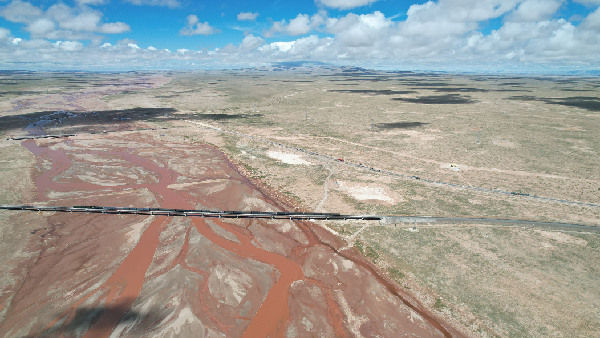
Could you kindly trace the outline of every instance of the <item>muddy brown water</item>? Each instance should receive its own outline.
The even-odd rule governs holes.
[[[447,324],[425,310],[419,302],[401,290],[354,250],[341,250],[345,243],[310,222],[291,222],[277,229],[267,220],[237,222],[215,219],[212,228],[204,218],[190,217],[185,222],[164,216],[150,216],[134,245],[127,246],[127,233],[146,216],[82,215],[59,214],[47,217],[48,230],[30,238],[29,250],[36,253],[33,258],[21,259],[18,271],[27,271],[12,288],[14,296],[0,325],[0,335],[36,335],[97,336],[177,333],[222,334],[247,337],[319,334],[340,336],[373,335],[389,336],[402,332],[423,336],[460,335]],[[21,144],[37,158],[38,163],[33,175],[39,202],[54,203],[145,206],[139,196],[144,190],[160,208],[248,209],[248,200],[282,212],[286,207],[257,182],[250,180],[219,150],[207,145],[165,145],[139,135],[120,139],[121,145],[103,145],[98,139],[105,136],[88,136],[72,140],[25,141]],[[113,186],[89,179],[98,163],[89,159],[90,155],[118,160],[111,173],[116,177],[132,177],[130,182]],[[160,316],[154,319],[147,317],[125,321],[128,314],[141,313],[148,304],[159,308]],[[54,193],[75,193],[75,197],[58,200],[49,199]],[[80,309],[92,309],[80,322],[74,323]],[[216,290],[210,279],[217,277],[224,289]],[[185,279],[171,277],[177,271],[184,271]],[[199,183],[209,185],[209,189],[198,189]],[[183,282],[183,288],[169,287]],[[202,333],[193,330],[201,326]]]

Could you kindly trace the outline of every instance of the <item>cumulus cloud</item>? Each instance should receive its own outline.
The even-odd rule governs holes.
[[[181,5],[181,3],[177,0],[124,0],[135,5],[139,5],[158,6],[165,6],[170,8],[174,8],[182,6]]]
[[[268,49],[263,49],[263,51],[271,50],[275,50],[283,52],[287,52],[294,46],[295,42],[296,41],[289,41],[287,42],[281,41],[277,42],[274,42],[269,44]]]
[[[304,14],[298,14],[296,18],[292,19],[288,22],[285,20],[274,22],[272,26],[269,30],[264,33],[265,36],[270,37],[276,34],[276,33],[293,36],[298,35],[302,35],[306,34],[315,29],[321,26],[325,21],[325,17],[323,13],[317,13],[311,16]]]
[[[545,20],[549,19],[559,8],[563,2],[562,0],[528,0],[519,4],[517,8],[509,18],[510,21],[518,21],[533,22]]]
[[[49,32],[53,32],[55,29],[55,25],[53,21],[45,18],[39,18],[41,19],[37,19],[28,25],[27,29],[32,35],[37,36],[43,36],[48,35]]]
[[[339,19],[335,18],[328,19],[326,27],[328,32],[335,34],[337,40],[342,44],[353,47],[362,46],[370,46],[389,34],[389,29],[394,23],[382,13],[378,11],[371,14],[358,15],[351,13]]]
[[[263,44],[264,44],[265,40],[259,37],[257,37],[251,34],[248,34],[242,41],[240,45],[240,49],[245,50],[249,50],[256,49]]]
[[[10,30],[0,27],[0,41],[4,41],[8,39],[10,36],[11,35]]]
[[[378,0],[315,0],[316,3],[322,5],[326,7],[340,9],[344,10],[368,5],[377,1]]]
[[[65,51],[71,52],[80,50],[83,48],[83,44],[81,42],[77,41],[58,41],[53,45],[60,48]]]
[[[190,15],[186,18],[187,22],[187,26],[180,30],[180,34],[185,36],[200,35],[208,35],[215,34],[220,32],[220,30],[216,29],[206,22],[201,23],[196,15]]]
[[[94,33],[111,34],[120,33],[130,30],[129,26],[123,22],[105,23],[101,23],[103,15],[102,13],[86,6],[76,7],[71,7],[63,3],[59,3],[51,6],[44,11],[43,9],[35,6],[30,3],[17,0],[12,2],[0,10],[0,16],[9,21],[21,23],[25,24],[25,30],[30,33],[33,39],[42,38],[57,40],[58,39],[81,40],[97,40],[100,38]]]
[[[582,21],[581,26],[586,29],[595,31],[600,34],[600,7],[590,14]]]
[[[8,21],[15,22],[26,23],[36,19],[42,16],[43,12],[41,9],[27,2],[19,1],[13,1],[3,8],[0,12],[0,16],[1,16]]]
[[[68,60],[82,68],[111,69],[121,66],[127,69],[141,69],[214,68],[248,66],[266,64],[272,61],[297,60],[312,60],[342,64],[402,69],[489,70],[517,71],[523,67],[545,69],[559,66],[594,68],[600,68],[600,9],[590,8],[588,15],[583,15],[578,25],[556,16],[562,0],[482,0],[478,1],[458,0],[440,0],[421,3],[410,7],[405,18],[389,17],[378,11],[364,14],[346,13],[330,16],[323,12],[313,14],[300,14],[290,19],[275,22],[263,37],[249,33],[237,42],[224,47],[201,51],[182,49],[171,52],[126,39],[114,44],[77,44],[77,39],[63,37],[55,44],[43,39],[52,33],[69,31],[73,34],[107,33],[123,30],[117,23],[104,23],[101,16],[88,7],[60,7],[30,15],[11,4],[26,4],[20,0],[12,2],[0,10],[0,16],[6,11],[14,11],[16,20],[21,20],[32,33],[30,39],[13,38],[10,31],[0,29],[0,39],[6,41],[0,49],[0,64],[3,68],[20,67],[23,62],[33,62],[40,67],[66,67]],[[217,31],[206,22],[201,22],[196,15],[190,15],[180,33],[184,35],[209,34]],[[497,29],[487,33],[480,29],[491,20],[500,18],[502,22]],[[60,25],[59,17],[73,21],[67,25]],[[88,13],[87,20],[74,20],[84,18],[83,12]],[[276,41],[265,37],[280,36]]]
[[[585,5],[590,6],[600,5],[600,0],[574,0],[575,2],[580,3]]]
[[[106,0],[76,0],[77,4],[82,5],[100,5],[106,3]]]
[[[117,34],[125,32],[130,30],[129,26],[127,24],[120,22],[117,22],[113,23],[107,23],[100,26],[99,31],[99,32],[107,34]]]
[[[255,21],[259,15],[259,13],[247,12],[240,12],[237,16],[237,20],[242,21]]]

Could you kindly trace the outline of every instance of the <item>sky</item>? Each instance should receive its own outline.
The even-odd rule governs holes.
[[[86,0],[40,1],[0,0],[0,69],[45,70],[90,70],[95,71],[224,69],[262,66],[285,61],[314,61],[332,64],[391,70],[428,70],[489,73],[556,73],[568,71],[600,71],[600,0],[446,0],[424,1],[386,0],[235,0],[213,1],[172,0]]]

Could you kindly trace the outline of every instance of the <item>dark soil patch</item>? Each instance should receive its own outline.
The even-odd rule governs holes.
[[[421,96],[417,98],[393,98],[392,100],[402,101],[406,102],[424,104],[464,104],[475,103],[476,101],[471,99],[470,97],[464,96],[457,94],[446,94],[448,95],[430,96]]]
[[[417,127],[421,127],[421,126],[429,124],[430,123],[416,122],[394,122],[392,123],[382,123],[374,124],[373,126],[377,128],[384,129],[405,129]]]

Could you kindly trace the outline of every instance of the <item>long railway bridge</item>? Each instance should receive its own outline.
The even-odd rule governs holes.
[[[209,210],[176,209],[156,208],[117,207],[97,206],[46,206],[24,205],[0,205],[0,210],[30,211],[45,212],[86,213],[94,213],[111,215],[118,214],[197,217],[216,218],[251,218],[296,220],[315,221],[324,220],[328,221],[353,220],[378,221],[382,225],[390,226],[401,224],[416,226],[453,225],[475,225],[508,226],[543,227],[559,230],[600,233],[600,227],[596,226],[580,224],[545,221],[508,219],[453,217],[394,215],[390,216],[378,215],[354,215],[334,213],[300,212],[293,212],[279,211],[275,212],[263,211],[231,211]]]

